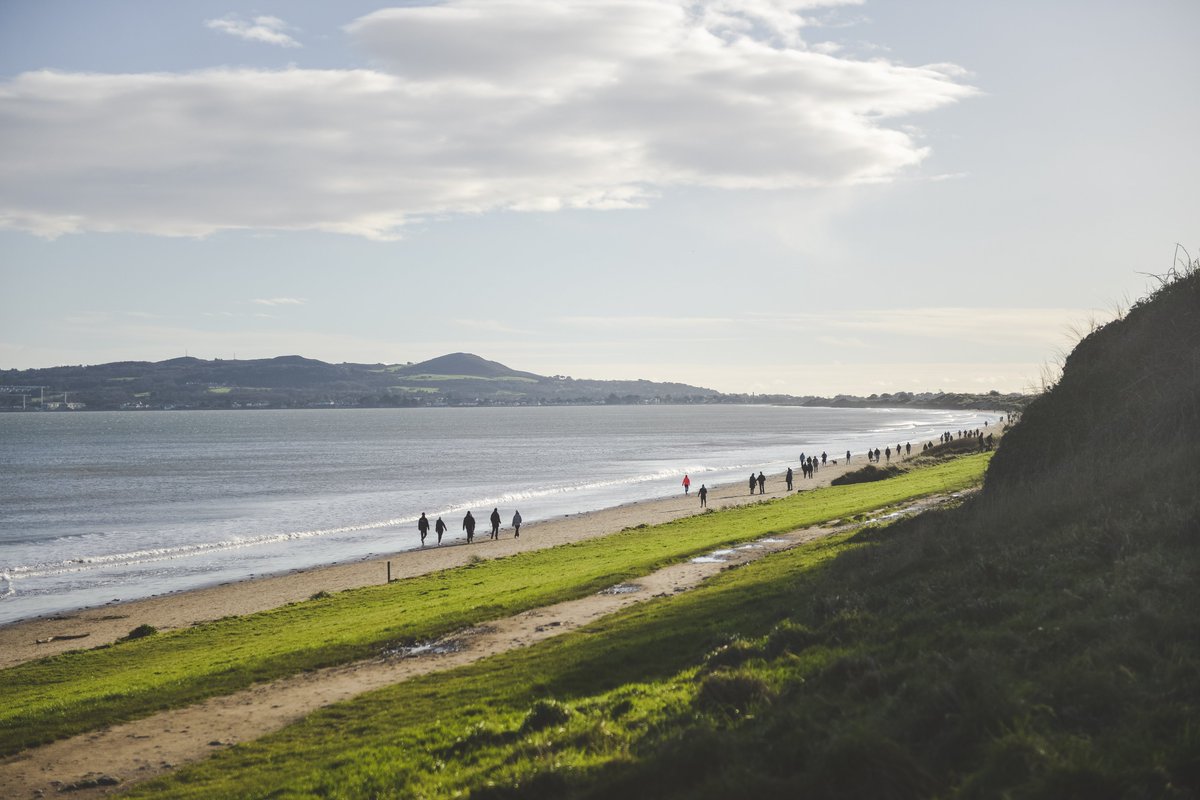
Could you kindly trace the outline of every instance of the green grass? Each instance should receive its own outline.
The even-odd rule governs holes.
[[[474,798],[980,797],[1195,797],[1200,790],[1200,622],[1200,581],[1195,556],[1196,501],[1166,504],[1152,517],[1118,503],[1084,503],[1067,522],[1040,519],[1041,498],[1027,495],[1025,506],[1006,516],[982,499],[890,526],[833,537],[724,573],[693,592],[644,604],[569,635],[443,674],[392,686],[318,712],[296,725],[134,790],[131,797],[212,798],[388,798],[468,796]]]
[[[839,518],[846,518],[919,496],[964,488],[979,482],[988,457],[974,456],[918,471],[885,482],[804,492],[782,499],[697,516],[574,544],[491,560],[387,585],[367,587],[244,617],[237,617],[91,650],[77,651],[0,671],[6,701],[0,708],[0,752],[11,753],[24,747],[244,688],[255,682],[372,656],[391,645],[422,640],[527,609],[585,595],[715,547]]]
[[[636,740],[689,710],[697,691],[694,667],[708,651],[728,641],[732,631],[766,635],[774,618],[786,613],[796,589],[808,584],[811,570],[851,546],[845,533],[720,576],[699,590],[664,600],[649,602],[538,646],[506,653],[454,671],[372,692],[314,714],[305,721],[252,744],[239,746],[168,779],[135,789],[134,797],[440,797],[507,786],[513,792],[496,797],[540,797],[565,788],[563,782],[534,775],[550,771],[577,778],[605,764],[627,762]],[[805,663],[821,664],[829,657],[813,653]]]

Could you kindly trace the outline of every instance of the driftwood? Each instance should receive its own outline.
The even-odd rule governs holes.
[[[83,633],[81,634],[64,634],[54,635],[44,638],[36,640],[36,644],[43,644],[63,640],[81,639],[90,635],[90,633]]]

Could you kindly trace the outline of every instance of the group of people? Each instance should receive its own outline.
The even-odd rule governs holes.
[[[476,526],[476,519],[468,510],[462,522],[462,529],[466,531],[467,543],[473,543]],[[489,539],[498,540],[502,520],[498,508],[494,508],[489,518],[491,529]],[[423,511],[417,522],[422,547],[424,547],[431,524]],[[437,537],[437,545],[441,545],[443,536],[448,528],[439,515],[433,527]],[[513,515],[511,524],[514,530],[514,538],[519,538],[522,518],[518,509]]]
[[[888,444],[882,451],[878,448],[865,450],[868,462],[891,461],[893,454],[898,459],[911,456],[912,450],[911,441],[903,444],[897,443],[894,449]],[[822,452],[818,455],[801,453],[799,461],[802,473],[804,478],[814,478],[816,473],[820,468],[829,464],[837,464],[836,459],[831,462],[827,452]],[[748,484],[749,494],[765,494],[766,477],[762,471],[749,475]],[[978,438],[980,449],[991,449],[995,437],[980,430],[958,432],[958,438],[969,436]],[[793,470],[789,465],[784,476],[787,492],[793,491],[795,478]],[[708,489],[702,484],[698,492],[701,507],[706,509]],[[685,473],[682,483],[685,494],[690,493],[691,479]],[[939,437],[942,443],[951,441],[956,437],[952,432],[946,432]],[[845,464],[850,465],[853,455],[848,449],[845,454]],[[929,442],[923,446],[922,450],[934,447],[933,443]],[[984,427],[989,426],[985,420]]]
[[[989,433],[985,434],[983,429],[974,429],[965,431],[961,430],[957,432],[957,438],[953,432],[945,432],[939,436],[940,444],[946,444],[955,440],[955,438],[962,439],[967,438],[975,440],[978,450],[991,450],[994,446],[994,433]],[[930,442],[925,445],[925,449],[934,447],[933,443]],[[987,427],[986,420],[983,427]]]
[[[903,446],[898,443],[895,449],[895,454],[898,459],[911,454],[911,443],[907,443]],[[876,447],[873,451],[869,449],[867,451],[868,460],[877,463],[881,461],[881,451]],[[884,450],[882,456],[889,463],[893,453],[893,449],[889,445]]]
[[[828,454],[824,451],[818,455],[800,454],[800,467],[805,478],[813,478],[818,470],[829,463]],[[978,440],[980,449],[992,448],[994,436],[977,429],[973,431],[957,431],[957,438],[971,437]],[[749,475],[748,485],[750,494],[765,494],[766,478],[763,471]],[[889,445],[881,452],[879,447],[865,451],[869,462],[879,462],[882,458],[890,462],[894,451]],[[473,543],[477,521],[468,510],[462,521],[462,529],[466,532],[467,542]],[[491,527],[489,539],[498,540],[502,520],[498,508],[494,508],[489,517]],[[426,515],[423,511],[417,522],[422,547],[424,547],[431,525]],[[439,546],[448,528],[440,515],[432,525]],[[894,452],[898,459],[911,455],[912,447],[910,442],[903,445],[897,443]],[[514,512],[511,523],[514,531],[514,538],[519,538],[522,519],[519,510]],[[794,471],[789,465],[784,476],[787,491],[792,492],[794,485]],[[703,483],[697,491],[701,508],[707,508],[708,489]],[[948,443],[956,438],[953,432],[945,432],[938,437],[942,443]],[[682,483],[685,495],[690,494],[691,478],[685,473]],[[922,446],[922,451],[935,447],[931,441]],[[851,451],[845,451],[846,464],[851,463]],[[1001,417],[1001,427],[1012,418]],[[989,426],[985,420],[984,427]]]

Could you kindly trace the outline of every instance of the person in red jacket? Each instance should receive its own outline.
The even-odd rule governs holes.
[[[689,493],[690,486],[691,482],[689,476],[685,474],[682,481],[682,485],[685,491],[685,495]]]

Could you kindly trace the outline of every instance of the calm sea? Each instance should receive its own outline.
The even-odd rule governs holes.
[[[444,516],[454,539],[461,536],[461,519],[467,508],[483,519],[498,505],[507,524],[516,508],[528,522],[676,493],[686,471],[697,485],[741,480],[752,471],[776,472],[795,464],[801,452],[862,453],[869,447],[930,440],[942,431],[978,427],[996,414],[921,410],[857,410],[755,406],[622,406],[604,407],[407,409],[222,412],[8,413],[0,417],[0,623],[45,614],[408,549],[420,544],[414,522],[421,512]]]

